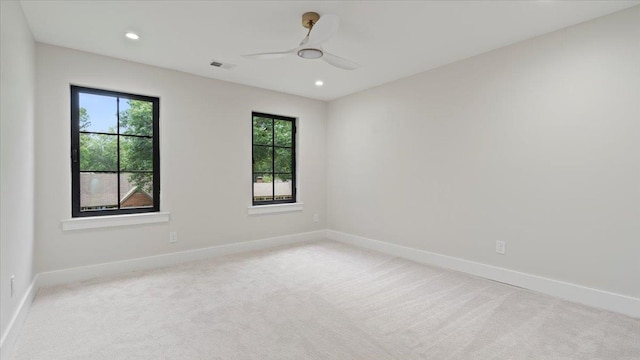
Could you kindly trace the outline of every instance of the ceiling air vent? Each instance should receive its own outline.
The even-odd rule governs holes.
[[[216,60],[212,60],[210,64],[211,66],[228,70],[232,69],[237,65],[229,63],[224,63]]]

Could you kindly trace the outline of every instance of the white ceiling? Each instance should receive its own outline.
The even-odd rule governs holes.
[[[214,78],[322,100],[330,100],[526,39],[640,4],[640,1],[290,1],[35,1],[21,0],[22,6],[36,41],[57,45]],[[275,60],[244,59],[239,55],[259,52],[288,50],[298,45],[307,32],[301,25],[301,14],[309,10],[322,14],[334,13],[341,18],[341,26],[336,35],[323,46],[328,51],[362,64],[362,68],[352,71],[335,68],[320,60],[305,60],[292,56]],[[218,69],[209,65],[212,59],[237,64],[233,70]],[[135,42],[123,37],[127,29],[140,33],[141,39]],[[319,78],[326,84],[320,89],[313,84]]]

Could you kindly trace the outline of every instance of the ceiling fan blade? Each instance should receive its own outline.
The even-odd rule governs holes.
[[[275,59],[280,58],[293,53],[298,49],[296,48],[287,51],[277,52],[272,52],[262,53],[243,55],[242,56],[246,58],[267,59]]]
[[[336,67],[347,70],[354,70],[362,66],[350,60],[345,59],[324,51],[324,55],[322,57],[326,62]]]
[[[309,37],[306,45],[310,47],[318,47],[335,35],[338,29],[339,25],[339,16],[332,14],[328,14],[322,16],[318,21],[312,28],[308,37]]]

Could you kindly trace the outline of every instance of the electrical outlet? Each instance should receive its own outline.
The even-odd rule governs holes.
[[[11,274],[10,281],[10,297],[13,297],[14,295],[14,288],[15,278],[15,274]]]
[[[173,231],[169,233],[169,243],[176,243],[178,240],[178,236],[177,232]]]
[[[319,214],[314,214],[313,220],[315,221],[313,222],[319,222]]]
[[[506,245],[505,241],[496,241],[496,247],[495,249],[496,253],[501,254],[505,254],[506,249]]]

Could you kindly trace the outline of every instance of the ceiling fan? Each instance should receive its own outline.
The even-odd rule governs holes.
[[[302,15],[302,24],[305,28],[309,29],[307,35],[297,47],[286,51],[261,53],[256,54],[244,55],[244,57],[262,59],[275,59],[294,54],[303,59],[316,59],[321,58],[329,64],[342,69],[349,70],[357,69],[361,66],[354,62],[329,53],[322,48],[322,45],[333,36],[337,32],[339,24],[339,18],[337,15],[329,14],[321,16],[315,12],[307,12]]]

